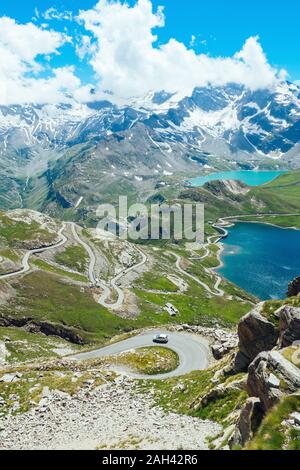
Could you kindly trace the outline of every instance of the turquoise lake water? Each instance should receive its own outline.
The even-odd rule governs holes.
[[[265,171],[243,170],[241,171],[235,171],[217,172],[209,174],[204,176],[200,176],[189,181],[192,186],[203,186],[207,182],[217,180],[237,180],[241,181],[250,186],[258,186],[264,184],[273,180],[277,177],[286,171]]]
[[[237,222],[233,227],[228,229],[229,236],[221,241],[224,245],[224,250],[222,254],[222,259],[224,266],[217,271],[224,276],[224,277],[263,300],[272,299],[280,299],[284,298],[287,290],[288,284],[291,280],[300,275],[300,231],[291,229],[283,229],[264,224],[248,223]]]

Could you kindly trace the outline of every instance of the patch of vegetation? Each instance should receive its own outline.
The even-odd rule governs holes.
[[[74,280],[75,281],[87,283],[88,282],[88,278],[86,276],[68,271],[57,267],[50,264],[41,259],[36,259],[31,263],[34,264],[39,269],[53,273],[63,277],[67,277]]]
[[[18,253],[14,250],[12,249],[7,248],[3,249],[0,249],[0,257],[2,257],[7,259],[15,263],[16,263],[19,261],[20,257]]]
[[[8,248],[4,249],[0,249],[0,275],[15,271],[21,268],[21,258],[17,252],[17,251]]]
[[[138,280],[138,284],[146,289],[153,290],[163,291],[168,292],[176,292],[178,291],[178,287],[165,276],[158,276],[153,272],[148,272],[144,274],[142,278]]]
[[[77,393],[81,388],[90,387],[94,388],[101,385],[106,381],[114,378],[114,374],[110,373],[109,375],[101,370],[100,366],[82,362],[84,363],[76,366],[76,376],[72,369],[67,366],[62,366],[58,363],[43,363],[43,371],[40,364],[26,367],[18,368],[12,368],[4,371],[0,371],[0,378],[7,373],[17,374],[16,379],[12,382],[0,382],[0,394],[4,401],[4,405],[1,408],[0,416],[7,414],[10,409],[13,414],[26,412],[31,408],[39,403],[47,391],[58,390],[73,395]]]
[[[73,270],[75,270],[81,273],[85,273],[86,271],[88,261],[87,256],[85,249],[81,246],[73,245],[74,246],[69,246],[62,252],[55,254],[55,260],[57,263],[67,267]]]
[[[198,325],[210,325],[216,321],[225,326],[236,324],[240,318],[250,311],[251,307],[249,303],[234,299],[230,300],[223,297],[212,296],[194,281],[190,281],[189,287],[186,293],[172,295],[151,293],[136,289],[134,291],[138,297],[141,313],[140,318],[148,319],[148,322],[152,318],[153,322],[162,324],[173,323],[188,323]],[[171,318],[164,310],[166,303],[172,303],[178,311],[177,317]]]
[[[300,368],[300,346],[289,346],[289,347],[285,349],[282,351],[282,355],[297,367]]]
[[[251,221],[260,223],[264,223],[274,225],[279,227],[288,228],[296,228],[300,229],[300,214],[299,216],[295,215],[297,216],[265,216],[255,217],[253,216],[243,217],[242,221]]]
[[[42,228],[35,220],[30,223],[26,223],[25,221],[15,220],[10,218],[2,212],[0,212],[0,241],[5,244],[6,247],[26,247],[28,243],[37,240],[41,246],[50,244],[54,242],[57,235]]]
[[[225,426],[230,424],[230,414],[235,410],[240,409],[247,398],[246,392],[229,390],[221,397],[211,401],[207,405],[199,407],[200,400],[212,390],[217,384],[211,381],[216,372],[223,368],[225,364],[224,360],[206,370],[193,372],[181,377],[175,377],[161,381],[140,381],[139,390],[147,393],[151,392],[156,403],[167,411],[172,411],[181,414],[185,414],[205,419],[216,421]],[[238,374],[228,379],[221,376],[219,380],[218,384],[228,385],[231,381],[243,378],[244,374]]]
[[[82,293],[79,285],[74,285],[58,276],[49,272],[43,271],[36,271],[22,277],[19,281],[18,277],[11,281],[12,286],[16,289],[17,295],[4,304],[0,306],[0,314],[6,317],[22,318],[27,317],[33,320],[50,322],[53,324],[63,325],[71,328],[87,343],[91,342],[102,343],[117,334],[132,328],[133,329],[135,325],[134,321],[125,320],[110,313],[104,308],[96,303],[89,289]]]
[[[204,267],[209,268],[214,268],[219,266],[220,262],[218,256],[218,252],[220,251],[220,247],[219,246],[215,244],[211,244],[210,246],[209,244],[209,249],[210,253],[207,257],[202,260],[201,259],[201,263]]]
[[[4,341],[7,352],[6,361],[10,364],[21,362],[30,361],[38,358],[59,357],[57,350],[75,351],[78,349],[78,345],[72,345],[68,342],[62,339],[59,339],[55,337],[50,337],[40,334],[32,334],[21,328],[13,327],[0,327],[0,341]]]
[[[287,305],[295,307],[300,307],[300,297],[293,297],[283,300],[278,300],[266,301],[263,306],[262,311],[261,313],[271,322],[272,322],[277,328],[279,324],[279,320],[275,312],[281,307],[285,305]]]
[[[295,428],[291,425],[287,425],[284,421],[289,419],[292,412],[300,412],[300,394],[294,394],[286,397],[267,414],[256,435],[246,447],[247,450],[300,450],[300,430]]]
[[[176,352],[168,348],[157,346],[153,346],[151,347],[146,347],[137,349],[133,351],[129,351],[110,358],[110,359],[114,364],[128,367],[132,371],[142,374],[151,375],[161,374],[173,371],[179,366],[179,358]]]
[[[247,391],[234,390],[232,391],[228,391],[225,396],[221,397],[218,399],[209,403],[208,405],[203,407],[198,411],[197,416],[203,419],[207,419],[219,422],[220,423],[226,423],[229,416],[233,411],[241,409],[248,397]]]

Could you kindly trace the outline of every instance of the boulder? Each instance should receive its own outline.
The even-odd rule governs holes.
[[[292,345],[295,341],[300,340],[300,308],[293,307],[286,305],[276,311],[276,315],[278,316],[279,320],[279,345],[283,348]]]
[[[232,350],[232,347],[231,347],[225,343],[214,343],[211,347],[213,356],[216,360],[220,360]]]
[[[287,297],[293,297],[297,296],[300,292],[300,276],[297,277],[289,283],[288,288],[288,290],[286,294]]]
[[[4,374],[0,379],[0,382],[9,383],[11,383],[19,379],[16,373],[6,373],[8,374]]]
[[[300,413],[298,412],[293,412],[293,414],[292,412],[290,416],[294,421],[295,425],[300,426]]]
[[[233,434],[229,442],[230,449],[234,446],[239,446],[243,447],[252,438],[259,427],[261,423],[264,416],[264,409],[259,399],[255,397],[250,397],[246,402],[241,412]]]
[[[211,346],[211,347],[214,358],[218,360],[222,358],[229,353],[238,347],[238,340],[236,335],[231,333],[224,332],[222,336],[217,335],[216,334],[219,330],[214,334],[215,338],[217,336],[217,340],[218,341]]]
[[[267,411],[280,401],[283,396],[296,392],[300,387],[300,370],[288,360],[278,351],[271,351],[260,353],[250,365],[248,370],[247,389],[249,396],[259,398],[265,411]]]
[[[260,310],[261,306],[260,305],[253,310],[241,319],[238,326],[239,346],[239,350],[236,356],[234,367],[236,372],[242,371],[246,371],[248,366],[259,353],[273,349],[276,345],[278,340],[279,334],[275,326],[260,314]]]

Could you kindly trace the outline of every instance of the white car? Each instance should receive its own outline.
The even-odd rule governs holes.
[[[158,334],[154,336],[153,341],[153,342],[157,343],[164,344],[168,343],[169,340],[168,335],[164,334]]]

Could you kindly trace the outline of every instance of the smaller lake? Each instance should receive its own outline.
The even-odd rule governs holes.
[[[265,224],[239,222],[228,229],[229,234],[228,237],[222,240],[224,250],[221,257],[224,265],[217,271],[227,279],[239,286],[248,292],[263,300],[272,299],[281,299],[285,298],[288,285],[291,280],[300,275],[300,230],[285,229]]]
[[[273,180],[280,175],[287,172],[285,171],[266,171],[244,170],[239,171],[235,171],[217,172],[191,179],[189,183],[193,186],[199,187],[210,181],[221,180],[237,180],[241,181],[250,186],[258,186],[264,184]]]

